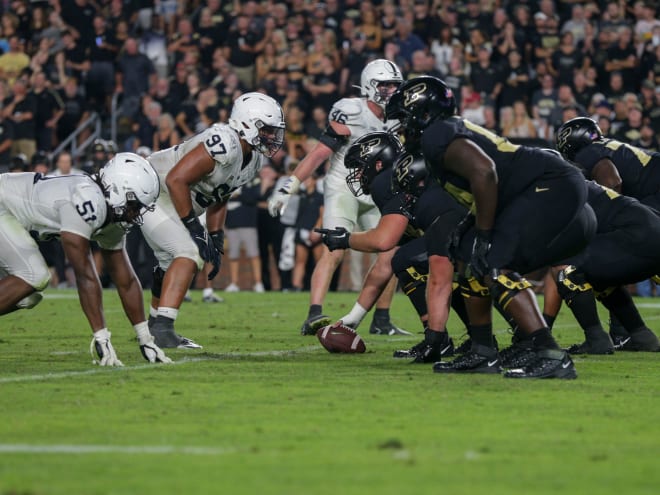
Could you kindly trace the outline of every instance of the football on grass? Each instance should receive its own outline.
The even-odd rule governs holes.
[[[328,352],[335,353],[364,353],[366,349],[363,339],[351,328],[339,323],[326,326],[318,330],[316,335],[319,341]]]

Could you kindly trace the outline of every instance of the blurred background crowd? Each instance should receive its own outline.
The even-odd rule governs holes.
[[[173,145],[215,122],[226,122],[234,97],[248,90],[260,90],[274,97],[285,110],[287,129],[284,149],[266,164],[260,176],[231,201],[227,226],[234,239],[219,285],[231,290],[305,289],[307,270],[321,247],[309,231],[321,213],[317,191],[322,188],[322,169],[299,198],[302,208],[294,208],[282,219],[271,219],[264,207],[276,181],[295,167],[325,128],[330,107],[341,97],[358,95],[354,87],[366,62],[383,56],[397,63],[407,79],[424,73],[440,77],[455,91],[462,116],[517,142],[553,147],[554,132],[562,122],[579,115],[594,116],[605,134],[652,151],[660,149],[660,21],[654,0],[619,1],[569,0],[362,0],[291,1],[59,0],[4,0],[0,6],[0,172],[36,170],[46,174],[90,173],[118,151],[135,151],[145,156]],[[137,234],[132,234],[132,260],[146,288],[150,286],[152,258]],[[53,261],[55,285],[67,286],[66,260],[59,260],[56,246],[44,246]],[[356,255],[346,288],[359,288],[362,264]],[[257,231],[259,246],[239,246],[246,230]],[[247,261],[251,279],[247,286],[238,263]]]

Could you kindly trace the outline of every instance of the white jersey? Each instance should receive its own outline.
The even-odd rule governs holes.
[[[227,200],[234,191],[254,178],[262,167],[261,154],[253,151],[251,160],[243,168],[243,155],[238,134],[226,124],[216,124],[175,146],[152,154],[148,159],[158,174],[161,185],[161,191],[168,191],[165,181],[168,173],[185,155],[202,143],[215,162],[214,170],[200,181],[191,186],[191,196],[195,213],[199,216],[209,205]]]
[[[366,98],[354,98],[343,98],[335,103],[329,113],[329,120],[348,126],[350,130],[351,134],[346,144],[331,155],[330,162],[330,167],[328,173],[328,177],[336,177],[340,179],[345,180],[349,170],[344,166],[344,157],[350,146],[359,138],[368,133],[380,131],[390,131],[399,125],[399,120],[391,120],[384,122],[375,115],[368,106]]]
[[[70,175],[58,177],[48,177],[33,173],[9,173],[0,175],[0,213],[5,212],[10,214],[28,231],[35,231],[42,239],[65,232],[70,232],[90,240],[97,241],[100,247],[107,249],[122,249],[126,233],[119,224],[105,224],[108,213],[108,206],[102,190],[88,175]]]

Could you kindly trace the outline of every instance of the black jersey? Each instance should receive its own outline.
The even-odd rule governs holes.
[[[461,117],[456,116],[445,120],[437,120],[426,129],[422,136],[422,150],[428,167],[433,175],[453,197],[467,207],[472,206],[473,200],[468,180],[444,169],[444,156],[449,145],[457,138],[464,138],[473,142],[481,148],[485,154],[491,158],[495,164],[498,180],[498,211],[511,202],[521,193],[541,178],[548,179],[572,175],[572,166],[551,150],[516,145],[492,132]]]
[[[410,210],[409,225],[406,231],[406,236],[415,238],[421,237],[434,221],[449,210],[458,210],[463,216],[467,212],[465,208],[455,202],[438,183],[430,183],[423,193],[412,204],[412,212]],[[393,193],[391,189],[392,169],[387,169],[375,177],[370,186],[371,195],[382,216],[393,214],[406,215],[407,209],[411,206],[405,193]]]
[[[592,178],[593,170],[596,164],[601,160],[606,158],[612,161],[617,169],[622,180],[622,188],[621,192],[625,195],[640,199],[657,193],[660,189],[660,153],[652,152],[615,140],[606,138],[597,141],[581,149],[575,156],[575,162],[584,169],[588,178]]]

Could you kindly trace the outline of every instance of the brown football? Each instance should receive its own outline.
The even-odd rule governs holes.
[[[336,323],[331,325],[326,326],[319,329],[316,334],[318,339],[325,349],[332,353],[364,353],[366,349],[363,339],[351,328],[340,323]]]

